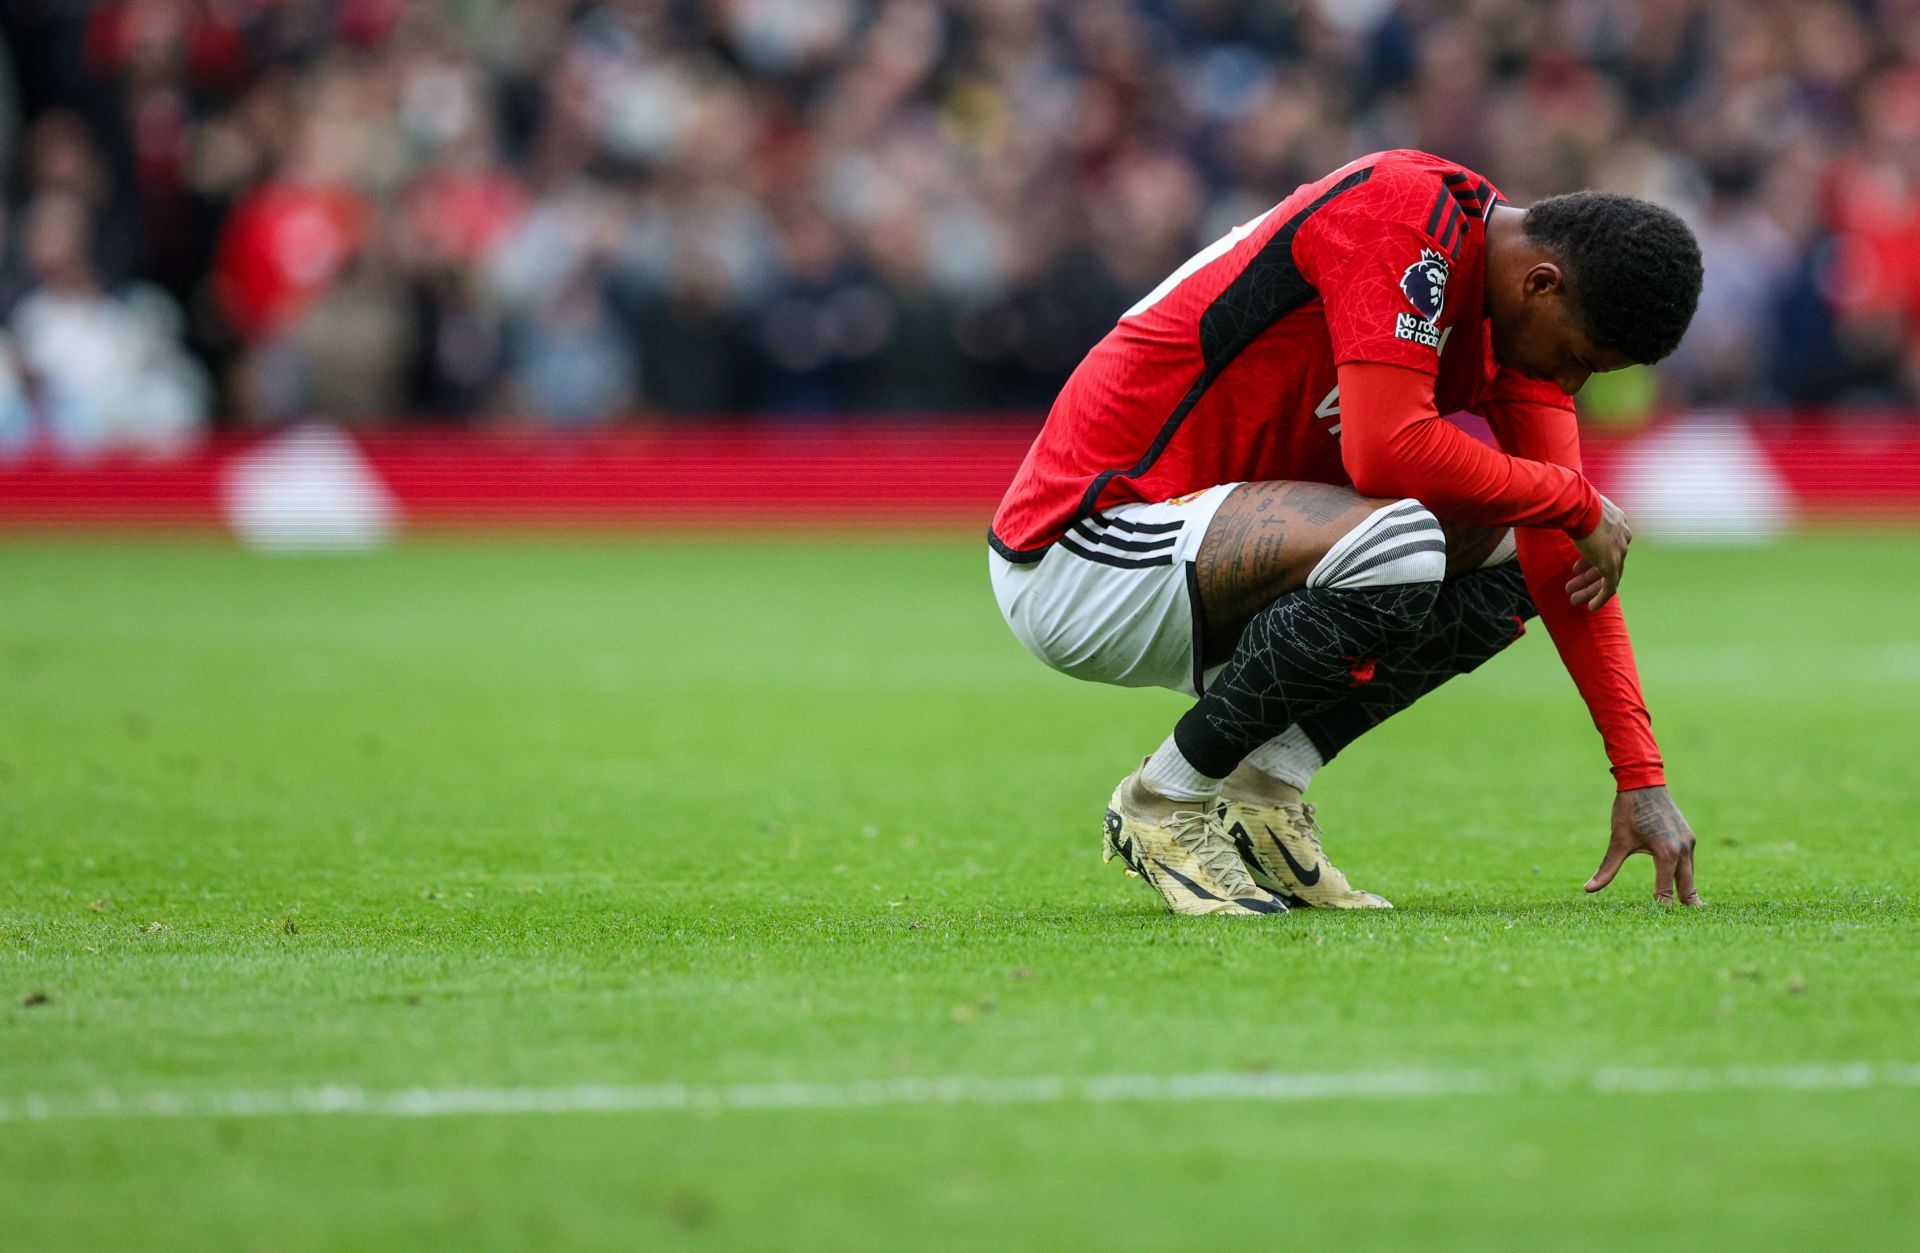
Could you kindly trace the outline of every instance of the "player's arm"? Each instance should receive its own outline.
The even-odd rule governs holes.
[[[1342,405],[1342,460],[1358,492],[1372,496],[1417,498],[1447,521],[1564,531],[1583,561],[1565,588],[1572,601],[1593,610],[1605,604],[1617,591],[1631,534],[1622,510],[1599,494],[1578,470],[1577,447],[1572,465],[1491,449],[1438,415],[1433,396],[1433,377],[1408,368],[1368,362],[1350,362],[1338,368]]]
[[[1435,375],[1409,366],[1351,360],[1337,367],[1341,408],[1341,446],[1344,465],[1358,492],[1371,496],[1417,498],[1439,517],[1458,522],[1551,528],[1586,537],[1602,523],[1606,503],[1577,469],[1512,455],[1479,442],[1438,414],[1434,394]]]
[[[1631,642],[1620,603],[1609,597],[1591,604],[1592,567],[1568,535],[1551,529],[1523,528],[1515,531],[1519,562],[1536,606],[1605,743],[1617,785],[1608,850],[1585,890],[1598,891],[1611,882],[1627,855],[1646,851],[1656,863],[1655,899],[1699,904],[1693,876],[1693,833],[1666,788],[1664,769],[1642,694]],[[1578,469],[1580,460],[1577,426],[1571,404],[1550,387],[1502,377],[1485,413],[1502,447],[1524,457]]]

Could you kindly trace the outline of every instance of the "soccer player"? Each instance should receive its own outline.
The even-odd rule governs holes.
[[[1538,611],[1602,735],[1617,783],[1610,844],[1586,890],[1604,889],[1626,856],[1644,851],[1656,861],[1656,899],[1695,902],[1691,830],[1668,792],[1616,593],[1631,534],[1623,514],[1582,476],[1572,397],[1592,373],[1661,360],[1678,345],[1696,306],[1703,271],[1695,238],[1673,213],[1635,198],[1584,191],[1514,208],[1480,175],[1432,155],[1398,149],[1342,166],[1199,252],[1126,313],[1070,377],[996,514],[988,537],[994,595],[1014,635],[1041,661],[1074,677],[1122,685],[1171,687],[1197,698],[1163,743],[1112,794],[1102,850],[1148,882],[1177,914],[1277,914],[1294,905],[1390,908],[1383,898],[1356,888],[1327,858],[1306,790],[1315,771],[1371,727],[1506,647]],[[1487,447],[1443,418],[1459,411],[1483,416],[1500,448]]]

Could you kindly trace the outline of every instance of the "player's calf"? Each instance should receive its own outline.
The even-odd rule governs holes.
[[[1355,688],[1348,700],[1308,717],[1253,755],[1256,766],[1274,765],[1271,771],[1304,790],[1317,769],[1375,726],[1457,676],[1470,673],[1518,640],[1536,611],[1521,570],[1515,562],[1508,561],[1446,581],[1429,617],[1427,628],[1410,647],[1381,660],[1370,683]]]

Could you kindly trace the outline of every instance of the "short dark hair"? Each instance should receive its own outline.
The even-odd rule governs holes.
[[[1699,247],[1690,229],[1674,212],[1644,200],[1615,193],[1584,191],[1543,199],[1527,209],[1522,228],[1529,240],[1552,251],[1563,264],[1575,319],[1597,347],[1618,351],[1637,363],[1653,363],[1669,355],[1679,344],[1696,310],[1704,272]]]

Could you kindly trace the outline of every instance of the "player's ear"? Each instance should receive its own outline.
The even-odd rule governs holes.
[[[1530,297],[1560,294],[1564,289],[1564,273],[1558,265],[1550,261],[1539,261],[1530,268],[1523,277],[1523,294]]]

